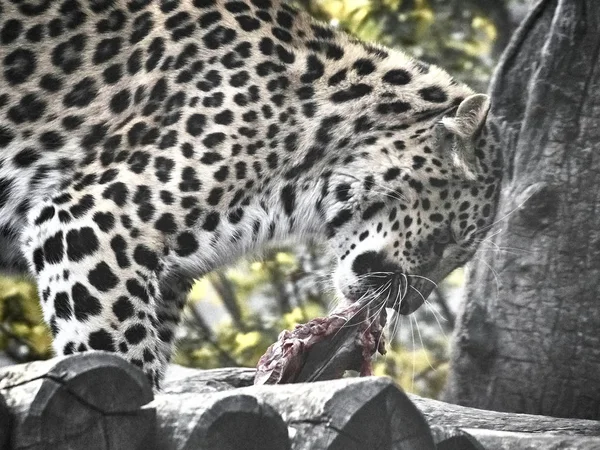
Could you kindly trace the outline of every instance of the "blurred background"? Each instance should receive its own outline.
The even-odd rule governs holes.
[[[270,250],[256,259],[241,261],[238,265],[212,274],[197,282],[190,293],[179,335],[178,349],[174,358],[175,363],[198,368],[213,368],[225,366],[255,366],[260,357],[283,329],[290,329],[315,317],[326,315],[335,303],[335,297],[330,278],[333,262],[317,242],[291,247]],[[444,68],[454,76],[479,91],[485,92],[491,75],[499,57],[531,3],[527,0],[299,0],[292,3],[319,19],[365,40],[399,48],[416,57]],[[388,353],[375,361],[375,374],[391,376],[407,391],[436,398],[445,384],[449,354],[449,339],[453,331],[455,315],[460,306],[466,269],[459,269],[442,282],[427,302],[415,315],[399,318],[393,315],[388,322]],[[0,276],[0,366],[52,357],[50,332],[42,322],[35,285],[25,279]]]

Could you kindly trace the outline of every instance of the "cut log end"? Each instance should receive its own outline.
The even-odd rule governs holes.
[[[336,439],[343,445],[339,448],[392,448],[422,450],[434,450],[435,446],[429,427],[424,417],[408,398],[391,380],[369,378],[368,382],[351,384],[334,396],[327,404],[327,408],[331,416],[331,426],[340,431]],[[353,440],[353,447],[348,447]]]
[[[13,448],[51,448],[55,450],[81,448],[92,450],[137,449],[152,449],[155,423],[155,411],[141,407],[153,399],[152,389],[141,371],[115,355],[104,353],[84,353],[68,358],[60,359],[41,377],[24,384],[4,383],[0,392],[11,400],[11,409],[17,410],[16,418],[12,433]]]
[[[270,406],[249,395],[235,395],[226,397],[214,403],[203,415],[196,426],[197,442],[201,443],[200,448],[226,450],[237,450],[241,449],[254,450],[290,450],[290,444],[287,426],[279,414]]]

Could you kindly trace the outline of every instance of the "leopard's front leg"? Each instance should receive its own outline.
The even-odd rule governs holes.
[[[143,369],[156,388],[159,383],[171,353],[174,334],[189,282],[180,282],[167,286],[161,278],[165,271],[165,260],[169,253],[168,236],[154,227],[152,221],[144,221],[139,212],[140,205],[131,201],[132,184],[114,182],[81,192],[74,189],[65,190],[47,199],[32,212],[29,224],[23,236],[23,249],[29,260],[38,284],[44,316],[52,331],[56,353],[61,355],[92,350],[102,350],[116,353]]]

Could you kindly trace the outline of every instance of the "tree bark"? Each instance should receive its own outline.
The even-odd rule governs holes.
[[[562,417],[600,418],[600,196],[600,2],[596,0],[545,0],[536,6],[518,31],[501,60],[491,85],[492,107],[489,120],[498,127],[503,140],[505,172],[495,225],[473,263],[467,290],[467,299],[457,321],[449,382],[445,394],[446,400],[463,405],[494,410],[531,413]]]

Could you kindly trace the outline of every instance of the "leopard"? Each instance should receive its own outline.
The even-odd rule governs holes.
[[[500,137],[488,118],[490,99],[451,77],[441,68],[413,58],[402,51],[359,40],[279,0],[0,0],[0,267],[6,272],[27,274],[37,283],[43,316],[53,336],[53,349],[58,356],[90,351],[113,352],[141,369],[157,389],[175,346],[175,333],[193,280],[274,244],[319,238],[325,242],[335,259],[334,285],[344,301],[379,301],[405,315],[414,312],[427,299],[436,283],[471,258],[494,220],[502,173]]]

